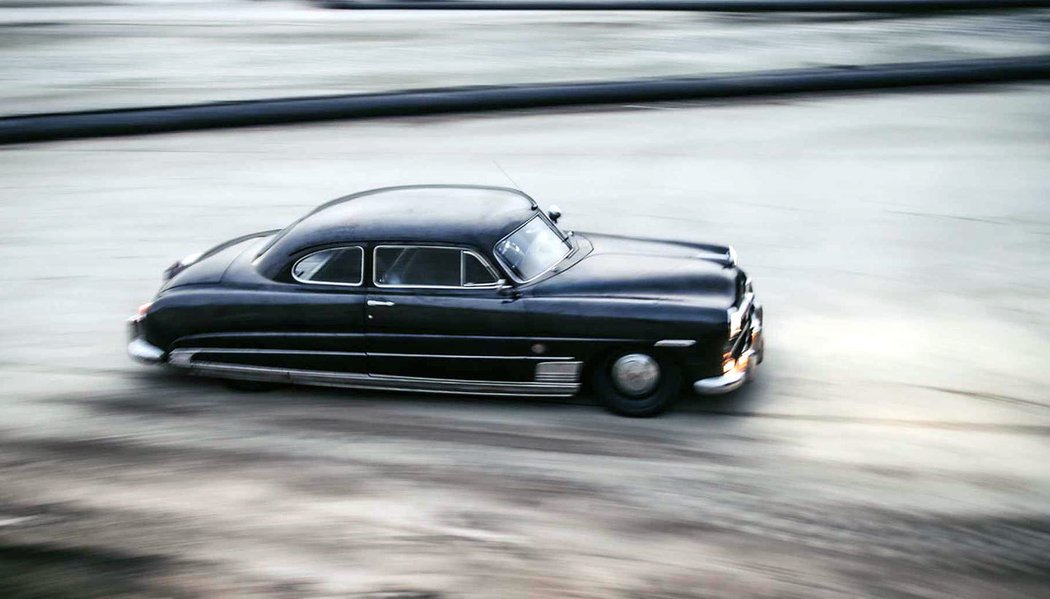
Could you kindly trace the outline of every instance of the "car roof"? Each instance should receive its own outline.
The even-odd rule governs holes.
[[[340,243],[365,242],[409,242],[462,244],[477,248],[488,254],[495,243],[536,214],[539,208],[534,200],[519,190],[503,187],[463,185],[414,185],[375,189],[346,196],[321,205],[279,233],[260,253],[259,266],[264,271],[283,266],[289,257],[309,248]]]

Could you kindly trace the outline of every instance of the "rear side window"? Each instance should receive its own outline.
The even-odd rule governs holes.
[[[305,283],[358,286],[363,283],[363,263],[364,253],[362,248],[358,246],[331,248],[310,254],[296,262],[292,268],[292,275],[295,280]]]
[[[472,252],[456,248],[413,246],[378,246],[375,250],[375,282],[377,286],[396,287],[436,287],[447,288],[492,286],[497,283],[497,277],[490,267],[480,258]]]

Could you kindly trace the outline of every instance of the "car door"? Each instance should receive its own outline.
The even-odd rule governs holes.
[[[367,297],[366,316],[368,367],[373,376],[436,379],[454,381],[533,381],[538,357],[531,353],[526,320],[522,303],[501,289],[503,282],[499,274],[480,253],[464,247],[408,244],[379,244],[373,250],[373,281]]]
[[[210,332],[180,339],[171,359],[176,365],[191,364],[217,372],[324,383],[367,378],[364,325],[366,289],[364,282],[366,248],[359,243],[312,249],[291,258],[289,264],[275,282],[260,277],[231,280],[232,287],[201,303],[210,307],[205,315],[200,307],[192,312],[204,319]],[[314,381],[302,379],[301,374],[324,373]]]

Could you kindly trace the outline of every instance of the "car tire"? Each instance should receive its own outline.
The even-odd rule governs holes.
[[[651,417],[661,414],[672,406],[679,397],[681,389],[681,375],[677,366],[668,359],[641,351],[624,351],[611,354],[597,364],[593,371],[592,388],[608,410],[619,415],[629,417]],[[633,390],[626,388],[632,385],[623,383],[625,366],[641,374],[645,384],[635,385]],[[651,380],[654,367],[656,374],[655,381]]]

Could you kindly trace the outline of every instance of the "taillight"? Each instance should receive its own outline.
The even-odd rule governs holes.
[[[147,315],[148,311],[151,306],[153,302],[148,302],[139,306],[136,315],[136,319],[142,319]]]

